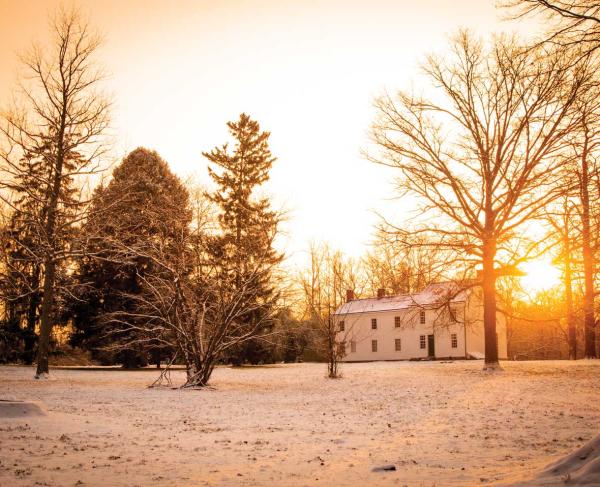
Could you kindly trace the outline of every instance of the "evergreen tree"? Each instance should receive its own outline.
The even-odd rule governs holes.
[[[33,361],[37,339],[36,328],[39,324],[40,307],[42,300],[41,284],[44,279],[44,259],[50,251],[55,254],[55,295],[51,306],[54,323],[62,323],[61,311],[65,288],[69,279],[67,271],[69,261],[66,257],[76,234],[76,227],[71,224],[83,203],[77,199],[71,174],[82,164],[82,156],[74,150],[66,152],[64,156],[64,167],[66,174],[62,176],[57,200],[55,216],[56,228],[52,238],[45,232],[52,191],[51,185],[55,167],[49,162],[55,149],[52,135],[34,149],[28,149],[15,165],[15,177],[10,186],[14,198],[11,204],[13,210],[5,232],[4,277],[2,281],[2,296],[5,303],[6,321],[13,330],[18,330],[17,338],[21,343],[18,358],[30,365]]]
[[[123,338],[113,324],[108,324],[105,318],[115,312],[135,311],[133,295],[141,292],[140,277],[152,271],[151,253],[157,248],[163,249],[166,256],[177,251],[172,246],[177,237],[188,233],[191,219],[187,191],[177,176],[172,173],[167,164],[156,152],[139,147],[129,154],[114,171],[112,181],[104,188],[98,188],[93,208],[83,230],[84,237],[87,241],[87,249],[79,265],[79,300],[72,309],[74,327],[73,344],[91,349],[95,357],[107,363],[119,362],[128,367],[145,365],[149,351],[154,352],[154,359],[160,359],[159,350],[151,340],[148,346],[134,350],[126,349],[114,357],[101,350],[112,342]],[[126,258],[122,249],[135,249],[138,255],[135,261]]]
[[[47,185],[40,185],[42,174],[39,159],[24,157],[18,162],[21,170],[15,186],[16,198],[6,231],[5,277],[2,288],[2,294],[5,301],[6,321],[11,324],[14,330],[19,330],[19,338],[22,343],[22,352],[19,357],[27,364],[33,363],[35,345],[37,338],[35,333],[41,297],[40,287],[42,266],[42,240],[38,230],[38,222],[43,221],[42,211],[43,207],[44,191],[39,189]]]
[[[221,269],[221,278],[229,282],[233,289],[240,289],[240,283],[246,283],[251,279],[255,281],[254,293],[244,298],[255,303],[248,308],[252,310],[245,315],[240,326],[250,326],[272,312],[264,303],[271,303],[278,292],[273,283],[273,269],[284,257],[273,248],[273,242],[280,219],[278,213],[272,210],[269,198],[256,196],[256,190],[269,179],[269,172],[275,159],[268,146],[269,132],[261,131],[258,123],[245,114],[241,114],[237,122],[228,122],[227,126],[235,144],[232,151],[227,143],[202,154],[214,165],[207,168],[218,189],[207,196],[219,207],[220,234],[214,238],[209,246],[210,259]],[[267,361],[270,350],[265,340],[259,338],[242,343],[231,357],[234,363]],[[264,333],[268,332],[272,325],[265,321]]]

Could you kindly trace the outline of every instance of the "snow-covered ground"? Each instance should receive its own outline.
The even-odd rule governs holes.
[[[295,364],[235,369],[224,367],[216,369],[210,390],[146,389],[158,374],[153,369],[135,372],[111,371],[54,370],[49,381],[33,381],[33,369],[21,367],[0,367],[0,397],[43,402],[47,417],[0,418],[0,485],[196,486],[209,485],[477,485],[530,478],[552,461],[567,454],[595,436],[600,429],[600,361],[557,362],[505,362],[503,373],[483,373],[481,362],[409,362],[344,364],[342,380],[325,379],[325,364]],[[383,473],[372,469],[390,464],[397,470]],[[183,371],[174,373],[174,383],[182,383]]]

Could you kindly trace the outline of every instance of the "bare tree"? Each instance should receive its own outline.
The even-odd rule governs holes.
[[[428,235],[438,246],[456,252],[467,265],[481,265],[484,310],[485,368],[498,368],[498,353],[496,339],[496,278],[513,272],[516,265],[532,251],[517,252],[513,242],[518,230],[527,222],[539,216],[542,209],[559,196],[559,171],[564,159],[557,156],[567,149],[567,136],[579,125],[581,118],[573,104],[589,78],[584,66],[573,67],[562,53],[522,49],[516,38],[498,37],[487,47],[467,32],[461,32],[453,39],[451,58],[428,57],[424,72],[437,90],[430,99],[402,92],[395,98],[385,96],[378,99],[376,105],[378,116],[372,128],[373,140],[382,152],[369,157],[375,162],[397,168],[401,174],[399,184],[403,194],[415,195],[421,203],[422,218],[411,232],[417,235]]]
[[[566,47],[575,47],[581,52],[581,56],[584,57],[597,50],[600,45],[600,2],[592,0],[509,0],[499,3],[503,7],[511,9],[517,13],[513,16],[517,18],[538,14],[543,15],[552,22],[544,41]]]
[[[262,293],[262,278],[265,267],[270,265],[275,276],[275,263],[270,263],[267,254],[263,261],[258,257],[242,278],[231,275],[228,280],[210,258],[207,248],[209,235],[206,231],[211,225],[209,218],[212,211],[210,206],[196,200],[193,205],[194,220],[190,230],[183,230],[166,244],[158,240],[151,240],[130,246],[123,237],[111,242],[114,252],[119,253],[121,262],[149,262],[146,272],[137,274],[142,292],[126,295],[135,305],[132,310],[118,310],[107,315],[104,320],[113,327],[109,334],[114,340],[112,349],[124,349],[151,342],[176,351],[177,356],[186,364],[187,379],[183,387],[202,387],[207,386],[215,366],[233,348],[260,335],[262,339],[267,339],[263,331],[265,323],[273,319],[278,309],[275,295],[270,299],[256,299]],[[244,318],[251,312],[260,317],[249,325]],[[170,211],[183,211],[173,207]]]
[[[581,117],[579,125],[570,137],[571,150],[566,155],[567,163],[563,172],[563,187],[564,195],[561,207],[555,212],[557,217],[548,216],[547,220],[555,232],[560,235],[561,249],[561,260],[564,271],[567,313],[573,315],[571,285],[573,273],[579,266],[574,254],[580,251],[582,256],[584,333],[584,355],[589,358],[597,358],[596,341],[596,322],[594,304],[596,293],[595,287],[596,275],[596,258],[597,246],[595,242],[597,212],[595,208],[600,197],[598,190],[597,158],[600,147],[600,104],[598,100],[598,86],[593,82],[587,91],[581,93],[576,103],[577,109]],[[570,348],[572,356],[576,351],[576,345],[573,341]],[[585,60],[592,66],[597,66],[590,57]],[[575,333],[571,325],[570,334],[575,341]],[[572,324],[573,318],[566,320]]]
[[[68,258],[72,250],[65,237],[83,218],[87,204],[77,184],[84,185],[86,177],[99,170],[98,162],[107,147],[100,142],[108,124],[109,100],[97,90],[104,74],[98,69],[94,57],[102,41],[76,10],[61,10],[51,22],[53,41],[52,48],[47,52],[35,44],[21,59],[27,73],[19,87],[23,105],[4,114],[0,132],[5,140],[0,156],[2,174],[0,192],[3,201],[17,211],[14,195],[36,203],[26,216],[39,243],[38,249],[27,249],[31,257],[40,263],[43,277],[36,378],[48,374],[49,341],[54,321],[53,306],[55,300],[58,265]],[[40,166],[40,170],[32,174],[32,165]]]
[[[580,103],[580,110],[582,115],[580,129],[575,136],[574,149],[578,164],[576,171],[578,178],[578,194],[581,205],[579,213],[582,229],[581,247],[583,258],[584,292],[584,323],[585,357],[590,358],[597,358],[596,339],[595,327],[596,323],[594,306],[596,262],[592,238],[593,228],[592,202],[598,202],[600,195],[594,193],[593,175],[591,169],[593,165],[593,160],[597,155],[600,144],[600,107],[597,100],[597,90],[593,90],[584,102]]]
[[[574,268],[576,264],[575,259],[574,251],[576,247],[575,241],[574,228],[576,224],[574,218],[576,211],[574,207],[573,201],[568,192],[566,192],[559,208],[553,213],[549,212],[546,218],[552,229],[555,238],[558,242],[560,251],[557,262],[562,264],[563,283],[564,291],[564,302],[565,306],[564,315],[567,327],[567,339],[569,347],[569,358],[574,361],[577,357],[577,344],[576,323],[574,310],[573,291],[573,278]]]
[[[316,334],[313,341],[314,345],[324,354],[327,360],[329,378],[340,378],[339,364],[346,354],[347,338],[352,336],[352,322],[349,316],[340,315],[335,313],[347,299],[346,293],[349,289],[353,292],[360,287],[357,266],[353,261],[344,258],[340,251],[332,251],[326,244],[318,244],[312,243],[309,252],[310,263],[308,267],[299,277],[299,282],[302,292],[304,313],[305,319],[309,322]]]
[[[516,17],[521,17],[539,14],[554,22],[548,28],[542,42],[563,47],[571,51],[575,62],[590,63],[593,59],[598,66],[594,56],[600,44],[600,2],[592,0],[514,0],[502,4],[516,12]],[[592,187],[591,165],[590,160],[594,155],[598,142],[598,115],[597,86],[594,86],[588,96],[583,97],[579,105],[582,117],[578,140],[573,143],[580,163],[579,172],[579,189],[581,205],[582,242],[585,292],[584,298],[585,334],[585,357],[595,358],[598,356],[596,344],[594,306],[595,259],[592,242],[590,191]]]
[[[509,355],[514,359],[524,358],[529,359],[563,359],[570,356],[569,344],[569,324],[565,322],[564,318],[566,314],[564,296],[562,290],[553,289],[538,293],[530,300],[516,300],[514,309],[515,313],[511,319]]]
[[[444,257],[434,249],[426,249],[419,240],[416,244],[399,239],[399,234],[392,225],[387,225],[379,230],[367,253],[360,259],[367,286],[367,294],[376,295],[379,289],[389,290],[393,294],[404,294],[417,292],[422,290],[429,284],[439,279],[448,270],[444,264]]]

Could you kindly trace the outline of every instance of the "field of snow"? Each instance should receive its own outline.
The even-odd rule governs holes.
[[[600,361],[556,362],[505,362],[503,373],[483,373],[481,362],[404,362],[344,364],[342,380],[325,379],[325,364],[301,364],[215,369],[211,388],[204,390],[146,389],[157,376],[157,371],[83,370],[53,370],[51,381],[33,381],[33,368],[0,366],[0,399],[39,401],[48,415],[0,419],[0,486],[63,486],[85,485],[110,486],[297,485],[481,485],[524,480],[591,439],[600,429]],[[396,471],[372,471],[385,465],[395,465]],[[174,383],[182,383],[183,371],[173,373]]]

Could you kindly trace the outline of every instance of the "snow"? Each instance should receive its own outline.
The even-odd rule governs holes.
[[[472,358],[482,360],[485,358],[485,354],[480,352],[474,351],[468,353],[469,357]]]
[[[24,401],[43,402],[47,415],[0,419],[0,485],[128,485],[188,486],[219,485],[434,485],[464,485],[519,482],[540,479],[547,465],[583,446],[598,433],[600,422],[600,361],[557,362],[502,362],[503,372],[484,374],[481,362],[457,361],[451,363],[431,362],[388,362],[344,364],[342,380],[327,380],[325,364],[298,364],[238,368],[220,367],[215,370],[211,388],[203,390],[146,389],[158,375],[156,370],[129,371],[107,370],[52,370],[53,381],[35,381],[27,367],[0,367],[0,396]],[[174,384],[184,383],[183,371],[173,373]]]
[[[549,465],[546,469],[533,479],[529,484],[549,486],[552,485],[563,485],[566,483],[573,485],[600,485],[600,435],[598,435],[586,444],[563,458]]]
[[[42,405],[38,403],[27,401],[16,401],[8,398],[0,399],[0,418],[22,418],[32,416],[43,416],[46,414]]]
[[[436,305],[449,301],[453,303],[465,302],[467,295],[467,291],[461,290],[456,283],[449,282],[429,284],[423,291],[413,294],[403,294],[378,298],[371,298],[351,300],[341,305],[336,311],[335,315],[345,315],[349,314],[388,311],[407,309],[411,307],[424,307]]]

